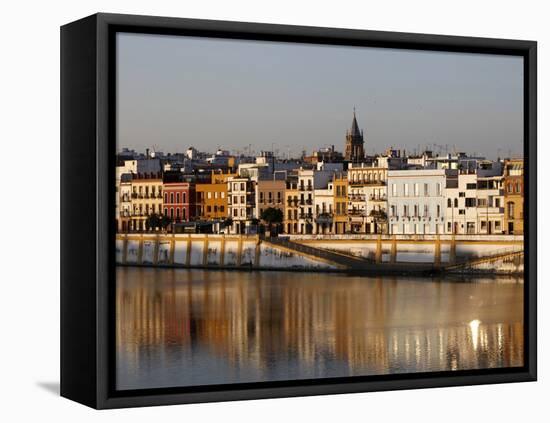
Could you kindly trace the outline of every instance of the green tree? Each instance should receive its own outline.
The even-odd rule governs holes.
[[[280,225],[283,221],[283,211],[277,208],[270,207],[263,210],[260,216],[261,219],[268,224],[269,230],[271,233],[272,225]]]
[[[154,230],[158,228],[160,224],[160,218],[157,214],[153,213],[147,217],[145,224],[146,224],[146,228],[149,230]]]
[[[164,215],[162,215],[159,220],[159,226],[163,228],[162,229],[166,230],[167,227],[171,224],[171,220],[168,216]]]

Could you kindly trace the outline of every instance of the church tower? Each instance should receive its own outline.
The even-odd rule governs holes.
[[[360,161],[364,159],[364,144],[363,131],[360,131],[356,118],[355,108],[354,107],[353,115],[353,119],[351,129],[347,130],[346,134],[345,157],[345,161],[356,162]]]

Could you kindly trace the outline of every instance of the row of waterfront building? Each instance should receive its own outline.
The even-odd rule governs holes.
[[[263,155],[253,163],[246,163],[233,167],[199,169],[191,173],[168,169],[157,157],[122,161],[117,168],[117,228],[122,232],[152,230],[151,216],[162,216],[173,230],[233,233],[255,233],[262,225],[275,224],[279,233],[300,234],[523,234],[523,159],[510,159],[493,161],[461,155],[434,157],[426,153],[419,157],[405,157],[395,150],[386,154],[356,163],[297,163],[281,162]],[[279,217],[270,222],[262,220],[265,209],[280,210]]]
[[[279,233],[298,234],[523,234],[524,186],[523,182],[524,166],[523,159],[490,160],[461,153],[438,155],[428,151],[412,155],[390,148],[383,155],[365,156],[363,131],[359,129],[354,111],[351,128],[346,132],[344,154],[335,150],[334,146],[316,151],[310,156],[302,155],[300,159],[279,158],[272,152],[263,152],[256,157],[252,153],[231,155],[229,151],[219,149],[214,155],[208,155],[190,147],[185,154],[164,154],[147,151],[144,155],[125,149],[117,155],[116,182],[116,209],[117,229],[122,232],[152,230],[169,227],[173,231],[221,232],[235,234],[255,233],[266,226],[275,227]]]

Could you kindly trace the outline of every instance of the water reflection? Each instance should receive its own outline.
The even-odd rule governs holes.
[[[117,268],[117,389],[130,389],[343,376],[519,366],[523,365],[523,284],[511,279],[476,280],[471,282],[436,281],[429,279],[372,278],[323,274],[276,272],[227,272],[173,269]]]

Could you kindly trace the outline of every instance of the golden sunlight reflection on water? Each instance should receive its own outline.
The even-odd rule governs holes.
[[[506,278],[453,281],[423,278],[365,277],[318,273],[290,272],[250,272],[132,268],[117,268],[117,389],[131,389],[364,375],[523,366],[523,282]]]

